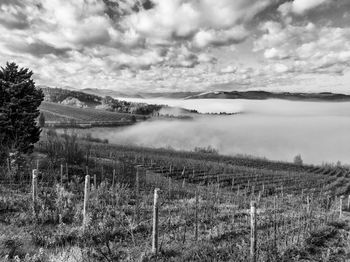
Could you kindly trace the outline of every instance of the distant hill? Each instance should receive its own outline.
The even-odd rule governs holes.
[[[316,93],[295,93],[285,92],[275,93],[264,91],[228,91],[230,92],[222,91],[216,91],[212,92],[203,93],[186,97],[186,99],[246,99],[255,100],[276,99],[280,99],[302,101],[332,101],[336,102],[343,101],[350,101],[350,95],[340,94],[328,92]]]
[[[82,92],[93,95],[100,96],[109,96],[114,98],[118,97],[129,98],[127,97],[138,98],[143,98],[141,95],[137,94],[134,95],[133,93],[132,95],[125,93],[116,91],[108,89],[104,89],[88,88],[84,88],[86,89],[81,89],[81,93]]]
[[[158,97],[167,98],[180,99],[200,94],[200,92],[154,92],[128,93],[124,93],[112,90],[106,89],[98,89],[86,88],[81,90],[82,92],[94,95],[103,96],[110,96],[114,98],[120,97],[123,98],[160,98]]]
[[[39,86],[42,90],[45,96],[44,100],[47,102],[58,103],[58,104],[69,105],[81,108],[92,108],[121,113],[137,114],[146,115],[150,115],[154,113],[159,111],[162,107],[161,105],[153,105],[142,103],[138,103],[119,100],[114,98],[107,94],[112,94],[110,90],[104,90],[102,89],[99,93],[99,89],[84,89],[91,93],[87,93],[82,91],[71,90],[59,88],[53,88],[45,86]]]
[[[102,97],[85,93],[83,92],[78,91],[59,88],[53,88],[45,86],[39,86],[42,90],[44,94],[44,100],[48,102],[70,104],[69,101],[75,101],[79,100],[81,103],[87,107],[94,107],[101,104],[102,98]],[[83,106],[78,106],[81,107],[85,107]]]
[[[158,92],[154,93],[141,93],[140,95],[145,98],[156,98],[160,97],[165,98],[182,99],[190,96],[194,96],[200,94],[200,92],[165,92],[163,93]]]
[[[74,106],[61,104],[57,103],[47,102],[43,101],[40,107],[40,111],[44,114],[47,126],[64,127],[70,127],[74,126],[81,127],[106,126],[115,126],[126,125],[131,124],[138,120],[145,120],[146,118],[141,115],[133,115],[125,113],[121,113],[111,112],[105,110],[101,110],[90,108],[81,108]]]

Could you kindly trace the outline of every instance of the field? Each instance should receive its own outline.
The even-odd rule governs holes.
[[[1,179],[0,202],[1,216],[0,255],[10,261],[306,261],[341,261],[349,256],[348,240],[349,230],[346,224],[348,218],[350,185],[346,168],[334,167],[324,172],[325,167],[302,166],[286,163],[240,157],[228,157],[210,154],[85,143],[79,142],[82,160],[78,163],[65,164],[65,154],[59,155],[60,148],[56,147],[56,158],[53,162],[51,141],[43,141],[37,145],[35,158],[29,163],[21,177]],[[157,209],[157,242],[154,250],[152,235],[154,228],[154,189],[159,187]],[[37,180],[33,180],[31,175],[34,168],[39,170]],[[84,182],[87,176],[87,188],[84,193]]]
[[[108,111],[89,108],[80,108],[72,106],[57,104],[59,103],[43,102],[40,107],[40,111],[44,113],[45,118],[47,126],[53,126],[57,127],[66,126],[70,126],[73,124],[84,126],[82,125],[91,126],[118,126],[133,123],[132,115],[125,113],[110,112]],[[144,118],[140,115],[134,115],[135,119],[140,120]]]

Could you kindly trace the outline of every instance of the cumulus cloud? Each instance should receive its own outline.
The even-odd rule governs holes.
[[[135,89],[177,90],[181,91],[190,89],[202,91],[213,86],[244,88],[255,86],[259,83],[263,86],[286,81],[284,75],[300,72],[304,72],[340,75],[349,67],[349,28],[347,23],[334,25],[328,21],[322,24],[309,18],[312,10],[320,10],[328,5],[343,10],[347,0],[296,0],[292,1],[280,0],[134,0],[0,0],[0,63],[15,61],[34,70],[38,83],[63,86],[70,85],[77,87],[91,86],[95,87]],[[343,11],[338,19],[348,19]],[[300,21],[292,21],[296,16]],[[272,17],[275,21],[267,21]],[[252,54],[252,46],[256,52]]]
[[[228,30],[221,30],[217,31],[213,30],[200,30],[194,37],[194,45],[199,48],[203,48],[209,46],[219,46],[235,44],[242,42],[246,39],[249,34],[247,30],[241,26],[237,26],[232,28]]]
[[[228,65],[228,66],[221,69],[220,72],[225,74],[228,73],[233,73],[237,71],[237,67],[230,65]]]
[[[313,9],[325,4],[326,4],[332,1],[330,0],[306,0],[308,1],[302,0],[295,0],[293,1],[284,3],[279,7],[279,11],[284,15],[289,15],[287,14],[293,13],[298,15],[302,15]]]
[[[301,72],[319,72],[323,73],[327,72],[334,73],[341,73],[345,68],[350,66],[350,28],[346,28],[326,26],[319,27],[310,22],[304,25],[295,25],[289,24],[283,25],[277,22],[266,22],[260,28],[265,32],[255,43],[255,51],[263,51],[266,59],[273,60],[290,60],[294,65],[294,70]]]

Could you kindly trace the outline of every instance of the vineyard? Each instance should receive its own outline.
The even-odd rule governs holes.
[[[36,150],[40,153],[36,161],[27,166],[27,171],[18,179],[7,178],[1,181],[0,192],[0,220],[2,225],[0,255],[7,254],[7,262],[18,256],[19,261],[297,261],[307,259],[313,261],[336,261],[331,258],[344,258],[346,251],[345,246],[341,256],[331,248],[322,249],[317,243],[324,235],[330,239],[339,233],[343,238],[348,236],[344,222],[350,209],[349,195],[350,184],[346,176],[334,171],[324,172],[319,167],[301,166],[285,163],[265,161],[265,168],[261,168],[264,160],[237,158],[141,148],[91,144],[80,144],[85,153],[85,163],[52,165],[45,156],[47,145],[41,141]],[[317,252],[304,248],[310,244]]]
[[[89,124],[93,126],[116,126],[121,125],[124,123],[132,123],[132,115],[125,113],[110,112],[108,111],[89,108],[80,108],[72,106],[66,105],[56,104],[58,103],[43,102],[40,107],[40,111],[43,112],[48,126],[52,125],[54,126],[74,123],[77,124]],[[136,119],[143,119],[143,116],[139,115],[134,115]]]

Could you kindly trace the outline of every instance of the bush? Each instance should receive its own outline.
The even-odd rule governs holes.
[[[300,154],[296,155],[294,158],[294,162],[293,160],[294,164],[299,165],[303,165],[303,161]]]

